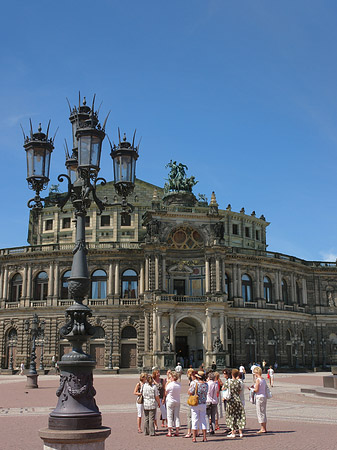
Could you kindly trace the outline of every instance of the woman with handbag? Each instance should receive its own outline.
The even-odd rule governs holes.
[[[182,437],[187,438],[193,437],[192,436],[192,426],[191,411],[191,407],[192,406],[188,405],[187,416],[187,432],[185,436]],[[190,387],[191,383],[196,379],[195,375],[195,371],[191,368],[190,367],[187,371],[187,375],[189,387]]]
[[[255,381],[254,388],[250,388],[256,393],[255,399],[256,409],[258,421],[261,427],[258,432],[259,434],[267,432],[266,425],[267,421],[266,410],[268,394],[268,388],[267,384],[265,380],[262,376],[262,369],[259,367],[255,367],[254,369]]]
[[[143,405],[143,396],[141,391],[142,387],[145,382],[147,378],[147,374],[145,373],[141,373],[139,382],[136,385],[134,391],[134,395],[138,396],[137,397],[136,401],[137,413],[137,419],[138,433],[142,433],[141,425],[142,415],[144,410]]]
[[[206,382],[205,374],[203,371],[199,371],[195,374],[196,380],[190,384],[189,392],[190,396],[188,400],[188,403],[191,407],[192,422],[193,442],[197,442],[196,440],[197,430],[202,428],[203,438],[203,442],[207,442],[206,433],[207,428],[206,417],[206,402],[207,398],[208,386]]]
[[[224,384],[224,398],[226,398],[226,425],[232,431],[226,436],[229,438],[236,438],[236,430],[239,430],[239,436],[243,438],[243,434],[242,430],[245,428],[246,420],[245,412],[240,398],[241,384],[239,379],[237,379],[239,373],[239,369],[232,369],[232,379],[228,379]]]
[[[144,401],[144,435],[155,436],[155,423],[154,425],[157,405],[160,409],[160,402],[158,389],[157,385],[153,381],[152,375],[148,375],[146,381],[142,387],[141,391],[143,395]]]
[[[173,371],[171,375],[171,381],[167,384],[166,389],[166,396],[165,398],[167,410],[168,430],[166,437],[179,436],[180,420],[179,416],[180,412],[180,399],[181,385],[178,381],[179,379],[179,375],[177,372]],[[175,434],[173,435],[172,431],[175,424]]]

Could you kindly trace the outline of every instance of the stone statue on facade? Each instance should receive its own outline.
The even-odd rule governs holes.
[[[213,346],[213,352],[215,353],[219,353],[224,351],[223,348],[223,344],[219,336],[218,336],[214,339]]]
[[[165,192],[192,192],[192,188],[196,185],[198,181],[196,181],[194,176],[187,178],[186,174],[186,170],[188,170],[187,166],[181,163],[177,164],[177,162],[171,160],[165,167],[170,169],[168,181],[164,186]]]
[[[220,240],[223,239],[224,235],[224,226],[223,222],[220,221],[215,224],[214,224],[213,228],[214,236],[215,238]]]
[[[148,239],[157,238],[159,237],[160,225],[161,225],[159,221],[157,219],[153,219],[149,222],[148,222],[146,226],[147,230],[147,237]]]
[[[163,341],[162,346],[164,352],[172,352],[172,345],[169,339],[169,337],[170,336],[166,335],[163,337]]]

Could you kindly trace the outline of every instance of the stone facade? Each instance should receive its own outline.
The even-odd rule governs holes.
[[[135,190],[128,200],[136,206],[134,212],[123,221],[117,208],[109,208],[100,216],[94,206],[88,212],[86,233],[91,290],[87,303],[93,311],[92,324],[96,326],[96,333],[85,349],[96,357],[98,368],[119,367],[150,368],[154,366],[169,367],[175,365],[177,357],[183,358],[185,364],[198,366],[203,362],[209,367],[215,360],[219,366],[237,366],[242,363],[266,360],[268,364],[290,367],[310,367],[337,364],[337,263],[304,261],[295,257],[267,251],[266,229],[269,224],[263,216],[232,211],[230,205],[224,210],[219,209],[214,195],[209,203],[204,199],[198,202],[191,197],[169,195],[161,188],[137,179]],[[59,339],[59,328],[65,324],[64,311],[72,302],[67,295],[67,280],[71,266],[75,227],[70,203],[62,212],[48,204],[39,214],[31,212],[29,226],[29,247],[0,249],[0,353],[2,369],[18,368],[22,361],[28,366],[30,354],[30,325],[34,313],[38,315],[40,327],[37,339],[37,368],[43,355],[43,367],[51,367],[53,355],[57,359],[69,350],[68,342]],[[112,202],[118,200],[111,182],[98,188],[98,196]]]

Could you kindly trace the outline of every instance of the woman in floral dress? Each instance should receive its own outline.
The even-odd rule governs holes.
[[[242,437],[243,435],[242,430],[244,429],[246,422],[245,411],[239,396],[241,388],[241,384],[237,377],[240,372],[236,369],[232,369],[232,379],[227,379],[224,383],[223,389],[225,390],[229,388],[231,394],[230,399],[226,401],[226,423],[227,427],[231,429],[231,433],[226,437],[231,438],[236,438],[236,430],[239,430],[239,436]]]

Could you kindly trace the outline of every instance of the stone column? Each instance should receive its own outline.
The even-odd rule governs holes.
[[[145,290],[146,292],[149,291],[149,258],[147,255],[145,258]]]
[[[232,289],[232,294],[234,298],[237,297],[237,275],[236,264],[233,264],[232,267],[232,277],[231,281]]]
[[[110,261],[109,265],[108,276],[107,292],[107,296],[110,297],[113,295],[113,265]]]
[[[116,297],[119,297],[120,295],[120,288],[119,271],[119,261],[115,262],[115,279],[114,292]]]
[[[277,271],[275,275],[275,293],[276,301],[281,300],[282,297],[280,297],[280,286],[279,275],[279,271]]]
[[[153,352],[156,352],[157,350],[157,323],[156,310],[154,307],[153,312]]]
[[[3,297],[3,276],[4,278],[3,273],[3,269],[1,266],[0,271],[0,301]]]
[[[140,280],[139,293],[140,295],[144,294],[144,264],[142,261],[140,268]]]
[[[167,291],[166,282],[166,256],[164,253],[162,256],[162,291]]]
[[[210,292],[210,265],[209,258],[206,257],[205,264],[205,288],[206,294],[209,294]]]
[[[226,290],[226,272],[225,261],[226,260],[222,259],[222,290],[225,294]]]
[[[145,310],[144,315],[144,334],[145,332],[144,338],[144,342],[145,352],[148,352],[149,350],[149,319],[148,314]]]
[[[157,312],[157,349],[158,351],[162,351],[162,322],[162,312]]]
[[[224,348],[224,350],[226,350],[225,343],[225,331],[224,316],[224,312],[220,312],[219,319],[220,324],[219,325],[220,338]]]
[[[27,298],[30,299],[32,298],[32,270],[31,266],[28,266],[27,281]]]
[[[219,257],[216,257],[215,265],[216,269],[216,291],[217,293],[221,293],[220,275],[220,261]]]
[[[304,278],[302,278],[302,294],[303,304],[306,305],[307,303],[307,286],[306,279]]]
[[[262,298],[261,291],[261,278],[260,269],[258,266],[256,269],[256,298],[258,299]]]
[[[55,299],[58,299],[59,297],[59,286],[60,282],[59,273],[59,264],[56,262],[54,266],[54,286],[53,295]]]
[[[25,265],[23,270],[23,274],[22,291],[22,296],[24,299],[27,295],[27,266]],[[1,297],[1,291],[0,293],[0,299]],[[1,284],[1,280],[0,282]]]
[[[206,350],[208,351],[212,351],[212,328],[211,324],[212,316],[212,312],[207,308],[205,313],[206,317],[206,338],[207,336],[206,343]]]
[[[241,268],[238,264],[237,267],[237,286],[238,284],[237,291],[237,295],[238,297],[242,297],[242,287],[241,272]]]
[[[5,267],[3,281],[3,298],[6,300],[8,300],[8,268],[6,265]]]
[[[296,300],[298,301],[298,299],[296,299],[296,290],[295,283],[295,278],[293,273],[291,273],[291,301],[293,304],[296,303]]]
[[[175,351],[175,345],[174,330],[175,314],[172,312],[171,312],[169,317],[170,323],[170,342],[172,345],[172,350]]]
[[[226,351],[228,351],[228,317],[226,316],[224,316],[224,341],[223,343],[225,352]]]
[[[47,295],[48,297],[52,297],[53,296],[54,288],[54,275],[53,271],[54,267],[53,268],[53,263],[50,263],[49,270],[49,276],[48,287],[48,291]]]
[[[155,290],[158,291],[159,289],[159,255],[156,254],[155,257]]]

